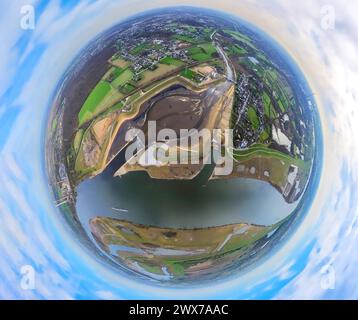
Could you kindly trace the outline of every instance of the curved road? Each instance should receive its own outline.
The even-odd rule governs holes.
[[[211,38],[213,42],[213,44],[217,49],[219,53],[224,61],[226,65],[226,78],[230,81],[234,83],[236,83],[236,75],[235,71],[230,62],[230,61],[222,47],[220,45],[218,41],[214,39],[214,37],[216,33],[216,30],[211,36]]]

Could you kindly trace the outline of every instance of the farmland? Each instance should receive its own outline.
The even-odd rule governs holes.
[[[258,240],[264,237],[271,231],[277,228],[280,224],[268,227],[243,224],[236,224],[210,228],[190,230],[186,229],[179,229],[161,228],[136,224],[116,219],[98,217],[91,220],[91,231],[100,246],[109,254],[118,260],[130,266],[137,263],[142,269],[155,275],[165,275],[164,269],[171,275],[182,277],[188,274],[200,275],[201,271],[200,265],[206,263],[210,265],[218,258],[231,260],[233,255],[237,257],[243,254],[244,250],[251,246]]]
[[[104,81],[102,81],[98,83],[98,84],[91,93],[87,99],[81,110],[79,114],[79,123],[80,125],[92,118],[92,117],[95,112],[97,108],[112,90],[112,88],[110,84]]]

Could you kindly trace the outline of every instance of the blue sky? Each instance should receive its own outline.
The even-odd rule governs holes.
[[[0,31],[2,44],[0,48],[0,170],[0,258],[0,298],[82,299],[87,298],[114,299],[139,298],[290,298],[358,298],[358,287],[356,281],[358,222],[357,208],[358,200],[358,151],[356,144],[358,129],[357,99],[358,65],[356,54],[358,22],[353,15],[358,9],[356,1],[331,1],[336,23],[332,29],[323,28],[326,2],[303,0],[296,2],[284,0],[256,1],[252,0],[230,1],[180,1],[168,0],[139,1],[33,1],[36,8],[36,26],[34,30],[22,30],[19,23],[21,6],[32,2],[15,0],[0,4]],[[47,182],[43,174],[43,137],[51,97],[58,82],[76,54],[95,36],[126,17],[146,9],[183,4],[208,7],[234,14],[256,25],[270,35],[290,53],[305,75],[315,95],[322,121],[325,153],[322,178],[317,196],[310,211],[286,244],[262,263],[244,275],[215,285],[188,289],[158,288],[124,278],[95,259],[77,242],[56,212],[48,195]],[[21,267],[25,265],[32,265],[36,272],[36,290],[22,290],[21,285]],[[334,276],[334,289],[325,289],[322,283],[328,265]]]

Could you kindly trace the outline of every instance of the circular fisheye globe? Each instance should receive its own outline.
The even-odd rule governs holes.
[[[128,19],[97,37],[80,53],[65,74],[54,100],[49,122],[46,148],[48,173],[56,204],[81,241],[112,268],[130,277],[168,284],[191,284],[228,277],[256,263],[290,232],[290,227],[296,218],[305,213],[315,173],[317,122],[317,111],[308,86],[298,69],[284,51],[263,33],[241,20],[213,11],[176,8],[149,12]]]

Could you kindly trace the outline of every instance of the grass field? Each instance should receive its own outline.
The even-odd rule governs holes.
[[[84,132],[81,128],[80,130],[78,130],[75,136],[73,144],[76,155],[77,154],[79,149],[81,145],[82,139]]]
[[[210,59],[210,55],[209,57],[205,52],[198,52],[200,53],[192,54],[191,57],[192,59],[199,62],[204,62]]]
[[[58,123],[58,119],[56,118],[55,117],[51,124],[51,129],[53,133],[57,128]]]
[[[88,97],[85,102],[80,111],[78,116],[79,126],[83,124],[85,122],[91,119],[93,114],[97,107],[112,89],[111,85],[107,82],[103,81],[100,81]]]
[[[233,149],[233,155],[235,160],[244,162],[258,156],[271,157],[276,158],[280,160],[288,162],[304,170],[310,165],[303,160],[294,158],[288,155],[278,151],[270,148],[266,145],[260,144],[256,144],[245,150],[241,150]]]
[[[193,33],[196,32],[196,28],[192,26],[188,25],[185,25],[184,28],[186,28],[189,32]]]
[[[248,53],[245,49],[240,47],[236,45],[232,45],[234,46],[231,46],[230,50],[230,54],[235,56],[238,55],[246,55]]]
[[[196,82],[197,77],[198,79],[199,74],[193,71],[194,70],[188,69],[187,68],[183,70],[180,74],[182,76],[192,81],[195,81]]]
[[[90,227],[99,245],[109,253],[111,246],[119,246],[118,250],[112,254],[130,262],[136,262],[142,266],[145,270],[157,274],[163,274],[162,268],[166,268],[172,275],[183,275],[188,271],[190,267],[194,268],[207,261],[221,257],[227,254],[236,253],[240,256],[244,250],[257,241],[279,226],[281,222],[272,226],[257,226],[245,224],[237,224],[198,229],[175,229],[144,226],[112,218],[97,217],[90,221]],[[131,248],[141,248],[142,252],[131,252]],[[200,272],[200,266],[197,271]],[[155,256],[150,258],[149,255]]]
[[[142,43],[140,44],[133,49],[130,53],[133,55],[138,55],[142,53],[146,50],[150,48],[152,46],[148,43]]]
[[[127,83],[125,84],[119,88],[120,92],[126,95],[135,90],[135,86],[131,85],[133,84]]]
[[[259,127],[260,122],[255,109],[252,106],[248,108],[248,117],[251,123],[254,130],[256,131]]]
[[[117,111],[122,109],[124,106],[124,102],[121,101],[119,102],[113,106],[106,110],[106,114],[109,114]]]
[[[123,69],[119,72],[118,73],[116,78],[111,83],[113,87],[118,88],[124,85],[129,81],[132,80],[134,74],[130,68],[126,68],[128,69]]]
[[[281,99],[278,101],[278,104],[282,113],[284,113],[286,110],[286,108],[284,104]]]
[[[212,43],[207,43],[203,44],[200,44],[198,47],[202,48],[207,54],[211,56],[217,51],[215,47],[214,47]]]
[[[201,44],[197,46],[192,46],[194,47],[189,48],[188,52],[191,58],[196,61],[203,62],[211,59],[213,54],[216,52],[216,48],[210,43],[204,43],[206,44]]]
[[[260,51],[257,55],[257,58],[260,60],[264,61],[267,65],[272,66],[272,62],[268,60],[266,56],[261,52]]]
[[[112,72],[112,74],[111,74],[113,78],[116,78],[120,76],[124,71],[124,70],[125,69],[121,68],[116,67]]]
[[[256,51],[257,49],[252,43],[251,39],[243,34],[239,32],[237,32],[230,30],[224,30],[224,32],[230,35],[235,39],[240,42],[255,50]]]
[[[277,118],[277,114],[275,110],[272,106],[270,97],[268,96],[266,92],[263,95],[264,112],[266,116],[270,119],[274,119]]]
[[[168,56],[164,58],[159,62],[166,65],[173,65],[179,67],[184,65],[184,61],[183,63],[181,60],[173,58],[173,57]]]
[[[276,99],[280,110],[277,110],[283,113],[287,111],[290,108],[295,106],[295,102],[291,100],[293,95],[290,87],[288,83],[281,77],[279,75],[276,70],[270,69],[265,72],[264,81],[271,91],[276,93]]]
[[[270,137],[269,133],[265,130],[261,133],[260,137],[260,141],[263,142],[267,141]]]
[[[190,47],[188,50],[189,55],[193,55],[203,53],[203,51],[200,47],[196,46],[192,46],[194,47]]]

